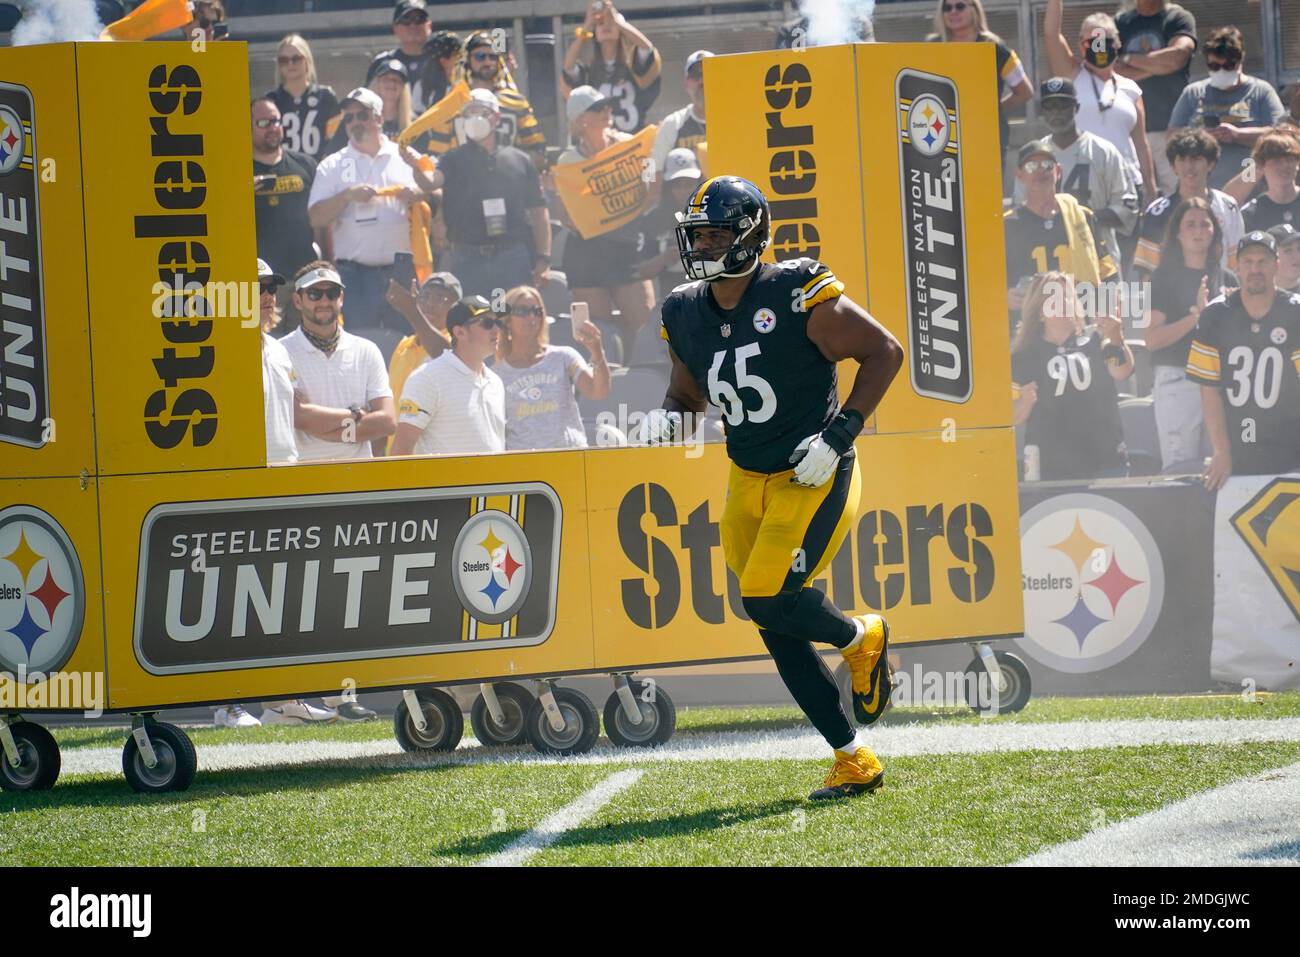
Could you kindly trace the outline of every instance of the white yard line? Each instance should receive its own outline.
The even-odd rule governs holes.
[[[479,865],[487,867],[520,866],[540,851],[551,845],[568,831],[588,820],[620,793],[634,784],[645,773],[638,768],[616,772],[569,804],[552,814],[501,851],[484,859]]]
[[[1151,812],[1101,828],[1077,840],[1049,848],[1019,862],[1018,866],[1191,866],[1300,865],[1300,763],[1243,779]],[[1207,775],[1213,774],[1213,764],[1205,765]]]
[[[200,771],[343,763],[351,766],[416,767],[453,764],[643,764],[653,762],[796,759],[821,760],[830,757],[826,742],[808,729],[797,728],[780,731],[691,733],[679,734],[665,746],[650,750],[616,748],[605,742],[586,755],[567,758],[542,756],[529,749],[486,749],[467,739],[454,753],[406,754],[391,739],[355,742],[312,741],[289,743],[224,744],[198,747]],[[1026,724],[989,722],[973,725],[911,725],[876,728],[869,733],[869,743],[887,763],[890,757],[931,754],[1027,751],[1069,751],[1162,744],[1225,745],[1249,742],[1300,741],[1300,718],[1226,720],[1222,719],[1090,721]],[[121,772],[121,748],[88,748],[64,751],[62,755],[62,777]]]

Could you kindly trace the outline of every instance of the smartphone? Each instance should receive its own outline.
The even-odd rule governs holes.
[[[1211,128],[1219,126],[1221,121],[1220,116],[1214,113],[1206,113],[1203,117],[1203,125],[1207,128]]]
[[[278,177],[275,173],[269,174],[260,174],[254,176],[254,192],[257,194],[266,194],[275,192],[276,185]]]
[[[409,290],[415,278],[414,262],[412,254],[399,252],[394,255],[391,277],[403,290]]]
[[[589,305],[585,302],[573,302],[570,307],[571,329],[574,341],[579,342],[579,331],[582,327],[589,319]]]

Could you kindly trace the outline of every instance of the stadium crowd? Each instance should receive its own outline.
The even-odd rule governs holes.
[[[657,304],[679,278],[673,215],[708,170],[704,107],[708,50],[692,53],[683,76],[665,83],[655,42],[606,0],[594,0],[564,50],[561,74],[567,142],[548,144],[532,107],[511,78],[517,67],[500,31],[437,31],[426,0],[398,0],[392,11],[393,46],[374,58],[361,84],[341,97],[318,80],[310,44],[297,34],[284,37],[276,54],[276,87],[251,102],[258,253],[281,277],[264,329],[288,348],[299,383],[294,438],[274,449],[280,460],[436,451],[446,453],[584,446],[595,434],[590,408],[622,397],[608,365],[663,367],[654,321]],[[1245,74],[1243,33],[1230,24],[1200,32],[1191,12],[1165,0],[1135,0],[1116,14],[1089,14],[1074,38],[1063,35],[1063,0],[1048,0],[1041,28],[1051,77],[1034,89],[1015,51],[989,30],[981,0],[939,0],[929,41],[994,44],[1004,161],[1012,165],[1004,228],[1016,403],[1028,479],[1085,479],[1133,473],[1203,471],[1211,486],[1233,471],[1284,470],[1300,463],[1300,276],[1299,83],[1284,100],[1265,79]],[[661,94],[685,103],[657,125],[649,162],[653,175],[639,217],[612,231],[591,233],[566,201],[558,173],[636,138]],[[1010,150],[1007,112],[1035,97],[1047,135]],[[208,30],[224,18],[220,2],[199,3]],[[1209,77],[1192,83],[1191,67],[1202,56]]]

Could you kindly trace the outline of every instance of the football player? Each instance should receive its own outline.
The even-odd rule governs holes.
[[[1210,302],[1201,313],[1190,348],[1186,372],[1189,379],[1201,385],[1202,408],[1214,453],[1203,478],[1208,489],[1218,490],[1232,474],[1279,474],[1300,468],[1300,298],[1275,288],[1277,254],[1275,237],[1266,232],[1255,231],[1241,238],[1235,254],[1242,288]]]
[[[743,603],[793,697],[834,751],[834,764],[824,786],[809,795],[814,800],[846,797],[877,789],[883,782],[883,767],[844,713],[835,682],[811,643],[827,643],[841,650],[851,670],[854,714],[862,725],[876,721],[888,705],[892,688],[886,621],[876,614],[847,617],[820,591],[809,586],[836,554],[857,511],[860,477],[853,443],[902,364],[902,346],[885,328],[843,294],[844,287],[826,265],[808,258],[770,265],[759,261],[771,237],[768,202],[756,185],[735,176],[707,179],[690,197],[676,227],[680,258],[691,282],[676,288],[663,303],[661,336],[668,342],[672,368],[663,407],[648,414],[639,433],[643,444],[668,444],[690,429],[709,403],[720,408],[726,424],[726,448],[732,463],[720,533],[726,561],[739,580]],[[845,405],[838,402],[836,362],[851,358],[861,363]]]

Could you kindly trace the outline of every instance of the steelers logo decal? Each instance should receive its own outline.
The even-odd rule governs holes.
[[[518,613],[527,599],[533,575],[533,565],[530,546],[522,528],[508,513],[489,509],[473,515],[458,534],[453,551],[454,564],[452,578],[458,598],[472,617],[481,622],[495,624],[506,621]]]
[[[947,110],[938,98],[930,94],[923,94],[915,99],[909,107],[907,120],[909,139],[912,147],[927,156],[934,156],[942,152],[947,145],[950,137],[950,121]]]
[[[753,317],[753,324],[755,329],[760,333],[769,333],[774,329],[776,322],[776,316],[774,311],[765,307],[756,311]]]
[[[1270,334],[1271,342],[1277,345],[1281,345],[1285,343],[1287,338],[1287,331],[1282,327],[1275,327]]]
[[[63,528],[46,512],[30,506],[19,505],[0,510],[0,672],[48,673],[59,670],[70,659],[79,639],[83,623],[85,590],[81,567],[72,543]]]
[[[16,113],[8,106],[0,106],[0,177],[13,172],[23,160],[25,151],[25,134],[22,122]]]

